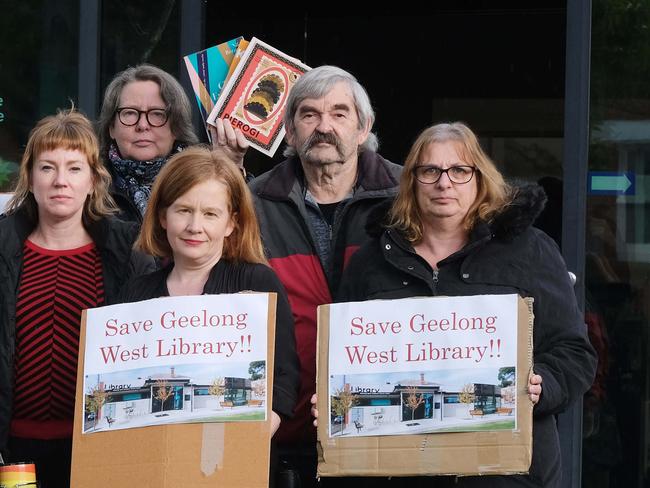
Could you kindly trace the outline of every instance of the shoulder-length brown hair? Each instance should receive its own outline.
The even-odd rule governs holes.
[[[214,152],[204,146],[196,146],[187,149],[173,156],[165,165],[156,178],[144,217],[140,234],[135,244],[136,248],[157,257],[174,257],[165,230],[161,224],[161,215],[179,198],[196,185],[211,179],[216,179],[225,184],[228,190],[229,208],[235,227],[232,233],[224,239],[222,256],[233,261],[267,264],[264,254],[259,227],[254,208],[252,196],[240,171],[234,163],[221,153]]]
[[[416,199],[416,187],[418,183],[413,169],[421,162],[422,155],[429,145],[436,143],[455,142],[462,160],[476,167],[475,177],[477,181],[477,195],[463,222],[463,227],[469,232],[480,221],[488,221],[505,206],[510,202],[512,191],[494,164],[481,148],[476,136],[467,125],[460,122],[436,124],[424,130],[418,137],[411,148],[405,163],[400,182],[399,191],[391,209],[388,226],[402,231],[410,242],[420,242],[423,232],[423,225]]]
[[[44,152],[57,149],[76,150],[85,155],[91,170],[93,181],[93,190],[86,200],[83,209],[83,216],[84,222],[96,221],[106,216],[117,212],[117,206],[109,193],[111,182],[111,175],[100,160],[98,141],[91,123],[86,117],[72,108],[41,119],[31,131],[21,162],[18,178],[13,197],[9,202],[7,208],[7,213],[13,213],[22,208],[26,209],[28,215],[35,223],[38,219],[38,208],[36,200],[30,190],[31,186],[31,178],[35,160]]]

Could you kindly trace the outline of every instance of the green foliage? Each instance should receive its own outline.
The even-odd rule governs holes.
[[[592,125],[596,125],[594,121],[612,118],[609,112],[608,100],[629,101],[629,106],[617,107],[628,114],[633,118],[647,118],[647,114],[638,103],[638,99],[650,99],[650,86],[647,82],[650,71],[650,3],[646,0],[595,0],[593,4],[592,19],[591,67]]]
[[[608,171],[619,170],[618,163],[620,149],[618,143],[607,140],[607,126],[601,123],[610,120],[623,120],[636,121],[650,119],[650,84],[646,81],[650,75],[650,2],[646,0],[594,0],[592,4],[591,68],[590,86],[591,96],[590,112],[591,142],[589,153],[589,170]],[[604,132],[599,131],[601,127],[605,128]]]
[[[515,367],[503,367],[499,369],[498,375],[498,379],[500,382],[500,386],[504,388],[509,386],[513,384],[515,380]]]
[[[250,379],[254,381],[255,380],[261,379],[265,377],[265,373],[266,363],[265,361],[254,361],[249,364],[248,371],[250,375]]]
[[[0,188],[7,189],[16,177],[19,167],[17,163],[5,160],[0,156]]]

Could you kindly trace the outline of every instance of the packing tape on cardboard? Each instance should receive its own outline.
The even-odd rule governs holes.
[[[477,434],[477,444],[476,448],[477,460],[477,464],[479,473],[491,473],[502,465],[502,454],[499,445],[498,434],[495,432],[481,432]]]
[[[225,431],[225,423],[204,423],[203,427],[201,453],[201,471],[206,476],[210,476],[218,469],[223,466]]]

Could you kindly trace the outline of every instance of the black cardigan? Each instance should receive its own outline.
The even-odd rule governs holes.
[[[292,417],[296,401],[299,382],[299,366],[295,346],[293,317],[284,288],[272,269],[262,264],[238,263],[221,259],[212,269],[203,290],[204,294],[236,293],[242,291],[277,292],[277,304],[275,342],[275,358],[273,390],[273,411],[286,417]],[[131,302],[145,300],[169,295],[166,283],[167,277],[173,268],[173,264],[153,273],[135,278],[127,284],[122,294],[122,302]]]

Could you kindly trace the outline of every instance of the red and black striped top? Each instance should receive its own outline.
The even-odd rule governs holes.
[[[16,308],[16,333],[15,392],[11,430],[11,435],[25,438],[52,439],[72,436],[81,310],[102,305],[104,298],[102,263],[94,243],[70,250],[47,250],[27,240],[24,245],[23,270],[19,286]]]

